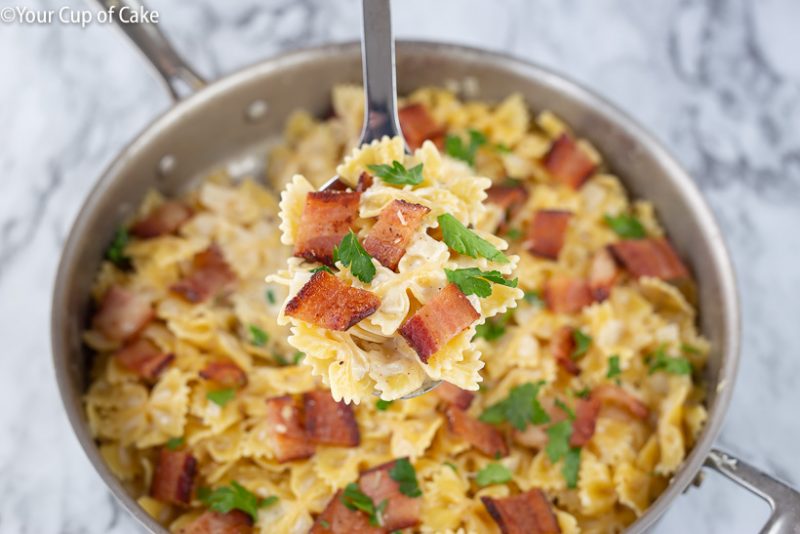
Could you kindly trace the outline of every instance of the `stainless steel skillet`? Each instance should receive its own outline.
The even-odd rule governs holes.
[[[133,212],[147,190],[153,187],[171,196],[188,188],[212,168],[263,153],[265,144],[279,135],[290,112],[301,107],[321,116],[328,111],[330,88],[339,82],[361,83],[360,49],[357,43],[330,45],[284,54],[245,69],[208,85],[178,56],[154,26],[128,24],[123,27],[161,75],[177,103],[145,129],[104,172],[83,205],[66,242],[56,280],[52,312],[52,347],[57,379],[67,414],[85,453],[118,500],[151,532],[166,532],[142,510],[105,465],[90,434],[81,400],[87,385],[88,352],[82,347],[81,336],[89,308],[89,290],[105,249],[120,221]],[[687,173],[648,133],[622,112],[593,93],[548,70],[501,54],[458,46],[418,42],[400,42],[397,51],[397,82],[401,95],[423,85],[437,85],[470,77],[478,81],[480,99],[495,101],[519,91],[533,109],[551,109],[597,146],[634,196],[652,199],[677,249],[690,265],[698,281],[701,328],[714,347],[707,373],[709,419],[701,437],[666,491],[628,530],[637,533],[646,531],[705,466],[719,471],[767,500],[774,511],[764,533],[800,533],[800,497],[794,490],[741,461],[712,448],[733,391],[739,353],[739,305],[732,266],[714,217]],[[102,0],[105,6],[138,6],[135,1]]]

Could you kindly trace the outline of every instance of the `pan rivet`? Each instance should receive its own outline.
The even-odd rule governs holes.
[[[158,164],[158,174],[162,177],[166,177],[172,173],[175,169],[176,165],[176,158],[172,155],[164,155],[160,160]]]
[[[268,110],[268,105],[265,100],[256,100],[249,104],[245,112],[245,115],[248,121],[255,122],[261,120],[266,114]]]

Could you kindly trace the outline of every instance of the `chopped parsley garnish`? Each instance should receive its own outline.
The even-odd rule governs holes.
[[[547,430],[548,442],[545,449],[547,455],[550,461],[554,463],[564,458],[564,463],[562,467],[562,474],[566,481],[568,488],[576,488],[580,461],[580,447],[570,447],[569,442],[573,430],[571,420],[564,420],[550,426]]]
[[[649,364],[649,375],[661,371],[677,375],[688,375],[693,373],[693,367],[690,361],[684,357],[680,356],[673,357],[667,355],[665,346],[661,346],[654,352],[648,356],[647,360]]]
[[[590,389],[589,387],[585,387],[580,390],[574,391],[574,395],[579,398],[586,399],[589,397],[590,393]]]
[[[515,228],[511,228],[505,233],[505,237],[509,239],[510,240],[516,240],[522,237],[522,231],[519,229]]]
[[[301,351],[296,351],[293,355],[293,356],[292,360],[294,365],[298,365],[305,357],[305,353]]]
[[[445,273],[448,281],[457,285],[465,295],[475,294],[479,297],[485,298],[492,294],[492,288],[490,282],[513,288],[517,287],[517,279],[510,280],[503,277],[502,273],[496,270],[488,271],[483,271],[477,268],[464,268],[455,270],[445,269]]]
[[[248,327],[249,334],[250,332],[251,343],[256,346],[261,347],[265,346],[269,340],[269,336],[267,332],[266,332],[258,326],[251,323]]]
[[[350,267],[351,273],[357,278],[363,282],[367,283],[371,282],[377,272],[370,256],[359,242],[355,233],[351,229],[338,246],[334,247],[333,254],[334,262],[340,262],[345,266]]]
[[[683,354],[692,355],[698,355],[702,352],[699,349],[693,346],[683,343],[680,349]]]
[[[281,366],[285,366],[289,365],[289,361],[282,355],[278,353],[273,353],[273,359]]]
[[[200,488],[198,491],[198,497],[200,501],[214,511],[224,514],[236,509],[246,513],[256,522],[258,518],[258,509],[270,506],[276,503],[280,499],[274,495],[260,500],[256,495],[242,486],[236,481],[232,481],[230,485],[217,488],[213,490],[206,488]]]
[[[620,359],[618,355],[613,355],[609,357],[608,364],[608,369],[606,377],[610,379],[618,378],[622,372],[620,366]]]
[[[114,237],[105,254],[106,259],[118,267],[123,268],[127,267],[131,260],[125,255],[124,250],[128,243],[130,238],[129,234],[126,228],[120,226],[115,233]]]
[[[423,164],[419,164],[407,170],[401,162],[394,160],[391,165],[382,164],[378,165],[367,165],[368,169],[385,182],[392,185],[417,185],[421,183],[423,179],[422,174]]]
[[[509,263],[510,260],[501,252],[490,243],[468,229],[452,215],[448,214],[442,214],[437,219],[443,235],[444,242],[452,249],[461,254],[475,258],[482,257],[500,263]]]
[[[478,472],[476,476],[476,483],[482,487],[495,484],[500,484],[508,482],[512,480],[512,475],[510,470],[505,465],[498,463],[490,463]]]
[[[579,358],[585,355],[592,343],[592,337],[578,329],[574,329],[572,335],[575,346],[570,356],[573,359]]]
[[[184,445],[185,441],[183,437],[176,437],[174,438],[170,438],[165,444],[167,449],[174,451],[180,448]]]
[[[419,487],[414,467],[407,458],[401,458],[395,461],[395,465],[388,471],[391,478],[398,482],[399,490],[401,493],[409,497],[420,497],[422,493]]]
[[[221,407],[223,407],[235,397],[236,393],[233,388],[228,388],[206,392],[206,397],[208,400]]]
[[[550,417],[544,410],[537,398],[539,390],[544,382],[526,383],[512,389],[505,399],[488,407],[479,417],[481,421],[492,424],[507,422],[522,432],[529,423],[534,424],[543,424],[550,421]]]
[[[539,291],[531,290],[533,291],[525,291],[523,298],[526,302],[534,306],[543,307],[545,303]]]
[[[340,498],[342,503],[350,510],[359,510],[365,513],[369,516],[369,521],[372,526],[382,526],[383,521],[382,514],[388,504],[388,500],[384,500],[376,507],[371,498],[362,492],[357,483],[353,482],[346,486]]]
[[[456,465],[452,462],[448,461],[445,461],[444,464],[445,465],[452,469],[454,472],[458,473],[458,469]]]
[[[269,304],[275,304],[276,302],[276,297],[274,291],[271,289],[267,289],[265,293],[265,297]]]
[[[568,488],[575,488],[577,485],[580,463],[581,447],[569,447],[565,455],[562,470],[562,474],[564,477]]]
[[[322,265],[311,269],[309,272],[313,274],[322,271],[332,274],[334,274],[332,270],[327,266],[326,265]]]
[[[506,331],[506,325],[513,314],[513,310],[507,310],[505,313],[498,317],[488,319],[482,324],[476,326],[476,332],[473,339],[482,338],[491,341],[498,339],[504,335]]]
[[[555,399],[555,405],[565,413],[571,420],[575,420],[575,412],[567,405],[560,399]]]
[[[511,152],[511,148],[507,145],[503,143],[498,143],[494,145],[494,149],[498,152],[503,153],[509,153]]]
[[[394,401],[388,400],[378,399],[375,404],[376,409],[380,411],[385,411],[392,405]]]
[[[644,227],[638,219],[632,215],[624,214],[613,216],[606,214],[604,217],[606,224],[620,237],[628,239],[641,239],[647,237],[647,233]]]
[[[485,135],[474,129],[468,130],[469,142],[465,143],[463,139],[456,135],[448,135],[445,140],[445,152],[452,157],[463,161],[474,167],[475,163],[475,156],[479,147],[485,145],[487,142]]]

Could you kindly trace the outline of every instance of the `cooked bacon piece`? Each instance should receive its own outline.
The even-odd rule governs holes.
[[[246,373],[234,363],[228,360],[222,360],[220,361],[213,361],[207,364],[199,373],[201,377],[207,380],[211,380],[222,386],[229,388],[237,388],[244,387],[248,382]]]
[[[649,238],[645,239],[624,240],[610,245],[610,249],[613,254],[633,276],[638,277],[646,276],[659,278],[667,281],[671,281],[689,278],[689,272],[666,238]]]
[[[343,490],[339,490],[331,499],[325,509],[317,518],[308,534],[386,534],[387,529],[370,525],[369,517],[366,513],[356,510],[350,510],[342,501]]]
[[[318,271],[311,278],[287,304],[285,308],[285,314],[330,330],[345,331],[363,319],[374,313],[380,305],[380,299],[371,292],[350,286],[333,275],[324,271]]]
[[[611,290],[619,277],[620,272],[612,255],[608,249],[604,248],[597,251],[592,258],[589,275],[589,285],[593,299],[597,302],[601,302],[605,300],[610,296]]]
[[[415,150],[421,146],[425,140],[432,140],[435,144],[441,148],[443,141],[444,129],[438,126],[434,121],[423,104],[415,103],[403,107],[398,112],[400,122],[403,135],[410,150]]]
[[[550,341],[550,349],[558,364],[565,370],[571,374],[576,375],[580,374],[580,368],[571,356],[575,348],[574,331],[572,327],[567,326],[563,326],[556,331]]]
[[[409,319],[400,327],[399,332],[416,352],[423,363],[427,363],[429,357],[445,345],[448,341],[467,328],[480,317],[467,298],[456,285],[451,283],[445,287],[430,301],[423,306]]]
[[[507,230],[508,222],[526,202],[528,197],[528,190],[523,186],[518,184],[516,185],[493,185],[487,191],[487,202],[497,205],[504,211],[504,216],[498,227],[498,233],[503,233]]]
[[[396,465],[394,461],[370,469],[360,474],[359,483],[360,490],[372,499],[376,506],[386,499],[387,505],[383,513],[384,528],[388,531],[392,531],[409,527],[419,524],[422,499],[410,497],[400,492],[399,485],[390,475],[390,470]]]
[[[336,402],[329,391],[315,390],[303,394],[306,433],[311,441],[318,444],[333,445],[348,447],[357,447],[360,442],[360,434],[352,407],[344,402]]]
[[[569,211],[557,210],[537,210],[529,226],[526,241],[526,247],[529,252],[537,256],[553,260],[557,260],[564,243],[569,222],[573,214]]]
[[[585,152],[580,148],[572,137],[565,133],[555,140],[544,160],[544,166],[557,181],[574,189],[579,189],[592,174],[596,168],[595,164]]]
[[[236,282],[236,276],[226,261],[221,250],[215,243],[205,250],[195,255],[192,262],[191,272],[181,280],[171,286],[171,290],[179,294],[189,301],[195,303],[202,302],[227,290]]]
[[[557,313],[577,313],[584,307],[592,303],[592,297],[588,285],[585,280],[574,278],[565,275],[555,274],[547,282],[544,289],[544,299],[547,304],[548,308]]]
[[[191,499],[197,464],[196,459],[187,451],[171,451],[163,447],[159,453],[158,461],[154,472],[150,490],[150,496],[160,501],[177,505],[188,505]]]
[[[412,237],[419,227],[430,209],[424,206],[396,199],[381,211],[375,224],[370,231],[363,243],[364,249],[386,267],[395,271],[400,260],[404,255],[407,247]]]
[[[154,344],[145,339],[139,338],[125,346],[113,355],[122,366],[148,381],[153,381],[158,377],[175,358],[173,354],[165,353],[157,348]]]
[[[251,534],[253,531],[253,522],[251,517],[246,513],[235,509],[225,514],[210,510],[206,511],[193,521],[179,530],[178,534]]]
[[[481,500],[489,513],[498,525],[503,534],[557,534],[561,532],[556,516],[552,509],[551,505],[542,491],[537,488],[524,493],[500,499],[483,496]]]
[[[338,245],[351,228],[357,217],[360,197],[360,192],[327,190],[308,193],[298,229],[294,251],[294,255],[310,261],[318,261],[329,265],[333,264],[333,248]]]
[[[357,193],[363,192],[373,185],[374,180],[372,175],[366,172],[362,172],[359,177],[359,179],[356,188]]]
[[[307,458],[314,454],[314,445],[310,442],[301,422],[300,414],[291,395],[284,395],[267,399],[267,409],[266,420],[270,426],[269,431],[272,445],[277,461],[282,463],[288,461]]]
[[[350,187],[343,181],[338,177],[328,184],[321,191],[336,192],[347,191]]]
[[[595,399],[602,404],[608,403],[616,405],[627,410],[630,414],[639,419],[646,419],[649,414],[649,409],[644,403],[621,387],[610,384],[604,384],[598,386],[593,389],[590,395],[591,399]]]
[[[140,331],[153,318],[154,314],[150,300],[145,296],[120,286],[114,285],[109,288],[102,299],[99,309],[93,318],[93,327],[112,341],[125,341]]]
[[[143,218],[134,223],[131,228],[131,233],[136,236],[142,238],[150,238],[173,233],[185,222],[193,215],[192,211],[189,207],[182,203],[177,201],[167,201],[155,208]]]
[[[470,406],[476,394],[463,389],[450,383],[442,381],[433,391],[440,399],[447,403],[460,409],[465,410]]]
[[[578,399],[575,409],[576,416],[573,425],[573,432],[570,438],[570,446],[577,447],[585,445],[592,437],[595,431],[596,421],[600,411],[601,403],[596,397],[590,395],[589,399]]]
[[[484,454],[491,457],[502,456],[507,456],[509,452],[508,446],[505,441],[502,434],[495,428],[468,415],[465,411],[453,406],[449,406],[446,411],[450,430],[455,434],[461,437]]]

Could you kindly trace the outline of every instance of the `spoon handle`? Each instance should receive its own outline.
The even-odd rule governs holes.
[[[386,136],[392,137],[401,135],[397,111],[395,68],[395,48],[391,22],[390,0],[363,0],[363,22],[362,45],[363,78],[365,90],[365,117],[360,144],[368,143]]]

